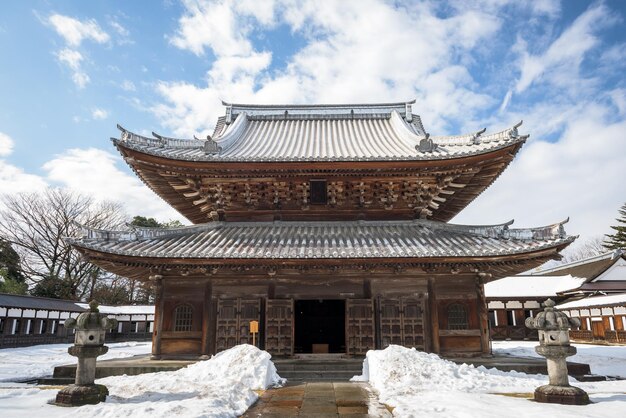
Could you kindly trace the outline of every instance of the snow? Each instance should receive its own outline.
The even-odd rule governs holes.
[[[0,382],[13,382],[51,376],[55,366],[76,363],[76,358],[68,354],[67,350],[72,344],[49,344],[28,347],[0,349]],[[124,342],[107,344],[109,351],[97,359],[101,360],[129,357],[151,353],[151,342]]]
[[[588,307],[601,306],[626,305],[626,293],[621,293],[619,294],[614,294],[610,295],[589,297],[584,299],[579,300],[565,303],[556,307],[560,310],[563,310]]]
[[[568,361],[589,364],[591,369],[592,374],[620,377],[626,379],[626,346],[608,346],[584,344],[571,344],[577,348],[577,354],[567,359]],[[494,354],[503,354],[521,357],[540,357],[535,351],[536,341],[499,341],[492,344]]]
[[[213,356],[210,360],[201,361],[176,371],[145,374],[136,376],[116,376],[97,380],[96,382],[107,386],[110,394],[105,403],[90,405],[72,409],[72,418],[91,417],[160,417],[164,416],[197,417],[236,417],[244,413],[259,396],[254,390],[263,390],[269,387],[282,385],[284,381],[277,373],[270,354],[250,345],[240,345]],[[58,389],[40,389],[32,386],[3,384],[0,388],[0,400],[3,416],[31,418],[35,415],[44,415],[48,418],[66,417],[68,409],[46,404],[54,398]]]
[[[452,363],[437,356],[398,346],[390,346],[384,350],[373,350],[368,352],[364,363],[362,376],[355,376],[353,380],[369,382],[379,394],[380,401],[392,407],[394,416],[409,418],[414,417],[502,417],[504,411],[515,411],[515,417],[533,417],[550,415],[555,418],[586,417],[622,417],[626,408],[626,381],[587,382],[571,382],[587,391],[594,403],[586,406],[569,406],[537,403],[529,401],[536,387],[547,383],[547,376],[501,371]],[[626,347],[614,347],[622,350],[614,352],[601,350],[606,347],[591,346],[586,354],[594,358],[594,366],[609,361],[609,355],[619,359],[626,355]],[[528,355],[532,344],[512,342],[502,347],[495,347],[503,353]]]
[[[571,382],[588,392],[594,404],[584,406],[569,406],[536,403],[528,399],[536,387],[547,383],[547,376],[501,371],[451,363],[436,356],[397,346],[391,346],[384,350],[368,352],[361,380],[369,381],[379,394],[382,401],[393,408],[394,416],[406,418],[417,417],[468,417],[500,418],[507,414],[525,418],[548,416],[552,418],[622,417],[626,408],[626,380],[599,382]],[[136,418],[169,416],[176,417],[233,417],[241,415],[258,397],[255,391],[283,383],[267,353],[249,345],[242,345],[223,352],[206,361],[200,362],[178,371],[131,376],[108,377],[97,381],[108,386],[110,395],[106,403],[71,409],[72,418],[93,417],[131,417]],[[0,415],[13,418],[31,418],[36,415],[50,418],[65,417],[69,415],[68,409],[47,404],[60,389],[6,382],[0,384]],[[569,359],[590,364],[593,373],[626,376],[626,347],[585,345],[577,344],[579,354]],[[533,349],[537,342],[493,342],[494,353],[518,356],[537,356]],[[31,357],[35,367],[45,362],[37,359],[46,345],[33,348],[11,349],[13,355],[25,358]],[[28,374],[31,363],[24,361],[13,366],[22,375]],[[0,357],[0,368],[4,367],[8,357]],[[57,346],[56,351],[64,350],[68,346]],[[133,349],[119,347],[119,352]]]
[[[585,282],[585,278],[574,277],[570,275],[558,276],[549,276],[519,275],[507,277],[485,284],[485,295],[489,298],[505,298],[536,297],[554,297],[560,292],[578,288]]]
[[[144,315],[154,315],[155,311],[154,305],[125,305],[117,306],[100,305],[98,308],[99,312],[103,314],[120,315],[128,315],[132,314],[135,315],[139,314]],[[82,308],[88,309],[89,305],[86,303],[75,303]]]

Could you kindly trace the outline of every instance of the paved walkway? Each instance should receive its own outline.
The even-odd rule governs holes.
[[[283,388],[271,389],[264,392],[257,402],[244,414],[242,418],[314,417],[318,418],[335,417],[349,418],[372,417],[392,417],[391,413],[378,400],[368,383],[334,382],[315,382],[289,385]]]

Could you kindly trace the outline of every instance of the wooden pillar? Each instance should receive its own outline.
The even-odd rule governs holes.
[[[152,354],[151,359],[157,360],[161,358],[161,347],[163,327],[164,294],[164,287],[162,275],[152,275],[149,279],[154,282],[155,290],[155,324],[153,336]]]
[[[489,330],[487,303],[484,288],[484,284],[485,278],[490,277],[490,273],[478,273],[476,279],[476,288],[478,308],[479,318],[479,323],[481,334],[481,350],[483,355],[492,353],[491,352]]]
[[[431,337],[431,348],[433,353],[440,353],[439,327],[438,310],[437,297],[435,287],[435,279],[431,276],[428,280],[428,286],[430,319]]]
[[[203,310],[202,313],[202,339],[201,358],[205,358],[208,359],[210,354],[212,350],[210,345],[211,335],[211,328],[210,323],[212,315],[211,316],[212,305],[211,307],[212,297],[212,283],[208,280],[204,288]]]

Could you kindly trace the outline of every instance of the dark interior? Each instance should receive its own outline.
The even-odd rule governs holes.
[[[345,300],[295,300],[295,336],[294,353],[312,353],[313,344],[328,344],[328,353],[345,353]]]

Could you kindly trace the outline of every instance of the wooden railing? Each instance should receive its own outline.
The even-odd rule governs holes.
[[[609,330],[605,330],[605,340],[610,343],[621,344],[626,344],[626,331],[622,330],[613,331]]]
[[[574,341],[586,341],[590,342],[594,340],[593,333],[591,330],[570,330],[569,335],[570,335],[570,339]]]

